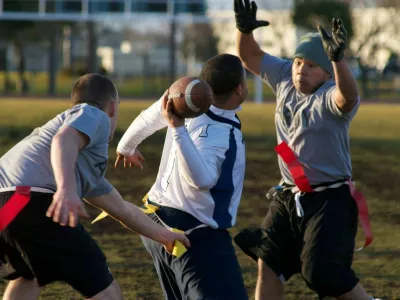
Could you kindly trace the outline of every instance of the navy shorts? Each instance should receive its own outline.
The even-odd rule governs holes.
[[[204,227],[193,230],[188,236],[191,246],[182,256],[178,258],[167,253],[162,245],[142,236],[142,240],[147,250],[151,254],[166,300],[177,300],[181,299],[190,300],[217,300],[221,299],[244,300],[248,299],[241,271],[232,242],[229,232],[226,230],[218,230],[208,227]],[[185,231],[200,224],[198,220],[185,212],[165,207],[161,207],[156,214],[169,226]],[[148,216],[155,221],[160,223],[156,215],[152,214]]]

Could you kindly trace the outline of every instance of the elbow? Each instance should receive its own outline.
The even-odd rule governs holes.
[[[359,96],[357,96],[353,97],[345,98],[344,101],[337,103],[337,105],[339,109],[342,113],[348,113],[352,111],[356,105],[359,98],[357,97]]]
[[[209,190],[215,186],[217,182],[217,180],[210,177],[208,177],[201,180],[199,180],[195,182],[192,180],[188,182],[189,185],[192,189],[197,190]]]
[[[258,73],[256,72],[254,67],[249,60],[246,60],[242,59],[242,62],[245,69],[253,73],[257,73],[256,74]]]
[[[356,105],[357,101],[359,101],[360,96],[359,95],[358,90],[356,90],[352,93],[349,93],[345,98],[345,103],[346,103],[352,108]]]
[[[69,145],[68,146],[70,150],[69,153],[72,153],[73,149],[73,143],[70,143],[67,136],[64,135],[66,134],[61,133],[57,133],[52,139],[50,147],[51,151],[51,155],[58,155],[60,152],[61,151],[65,149],[65,145]]]
[[[59,133],[56,133],[52,139],[51,144],[52,147],[57,146],[61,143],[64,138],[64,136],[62,132],[57,132]]]
[[[250,66],[253,56],[254,57],[252,53],[247,51],[238,51],[239,57],[245,68],[248,69],[252,66]]]
[[[249,56],[248,53],[246,56],[246,52],[241,49],[241,47],[238,47],[237,50],[238,56],[244,65],[245,65],[247,60]]]
[[[360,95],[358,87],[357,87],[352,97],[354,100],[354,102],[357,102],[359,100],[360,96]]]
[[[259,57],[263,57],[265,53],[265,52],[262,51],[258,45],[254,46],[256,47],[238,47],[237,52],[240,59],[244,65],[244,66],[248,66],[254,58]]]
[[[343,95],[346,100],[346,101],[355,103],[356,102],[358,101],[359,97],[359,90],[357,84],[351,89],[350,89],[343,93]]]
[[[237,52],[238,56],[244,65],[248,62],[252,55],[251,56],[251,51],[249,51],[248,47],[244,47],[244,46],[239,44],[237,48]]]

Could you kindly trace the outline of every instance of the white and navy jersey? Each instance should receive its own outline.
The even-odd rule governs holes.
[[[168,128],[157,179],[148,194],[150,200],[164,206],[172,207],[189,213],[205,224],[215,228],[229,228],[235,224],[237,212],[242,193],[245,169],[245,147],[241,130],[241,125],[235,111],[224,110],[211,106],[208,112],[199,117],[186,120],[186,126],[177,128]],[[118,146],[118,151],[124,155],[131,155],[142,141],[157,130],[166,127],[167,123],[161,112],[161,98],[136,118],[122,138]]]

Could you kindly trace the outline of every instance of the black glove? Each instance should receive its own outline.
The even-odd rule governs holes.
[[[345,28],[341,19],[337,18],[333,18],[332,23],[332,37],[325,31],[325,29],[318,25],[318,29],[320,33],[325,51],[331,61],[336,62],[342,60],[344,56],[344,52],[347,46],[347,32]]]
[[[252,1],[250,6],[250,0],[244,0],[244,6],[242,0],[234,0],[234,9],[235,13],[236,25],[237,29],[241,32],[247,34],[251,33],[254,30],[260,27],[269,25],[269,21],[257,21],[256,19],[257,7],[256,2]]]

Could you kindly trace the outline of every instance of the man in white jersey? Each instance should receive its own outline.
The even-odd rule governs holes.
[[[360,102],[357,85],[347,62],[343,57],[347,42],[347,33],[340,19],[333,19],[332,36],[319,26],[319,33],[306,34],[296,49],[293,61],[279,58],[262,51],[253,36],[252,31],[261,26],[267,26],[269,22],[256,20],[257,3],[247,0],[234,0],[236,23],[238,29],[237,46],[239,55],[246,68],[261,78],[276,93],[277,103],[275,116],[278,144],[285,145],[295,159],[291,160],[286,154],[279,157],[279,165],[282,177],[282,184],[270,193],[272,199],[269,211],[261,227],[244,230],[235,237],[235,241],[245,253],[258,262],[259,274],[256,290],[256,299],[284,299],[283,282],[288,280],[293,274],[301,273],[309,288],[317,292],[321,299],[327,296],[343,299],[370,299],[364,290],[351,267],[355,244],[358,217],[357,206],[352,197],[348,179],[352,178],[352,172],[349,145],[349,126],[358,109]],[[304,169],[305,176],[296,177],[300,168],[292,164],[297,163]],[[310,188],[304,188],[306,179]]]
[[[152,221],[138,208],[132,204],[123,200],[120,195],[104,177],[108,158],[108,146],[113,137],[118,117],[119,98],[114,84],[106,77],[95,74],[88,74],[78,79],[72,90],[72,108],[61,113],[44,125],[37,128],[0,158],[0,261],[6,261],[15,270],[6,277],[10,281],[3,296],[4,300],[38,299],[41,287],[55,281],[64,281],[87,299],[122,299],[120,288],[109,271],[104,255],[96,243],[78,221],[78,215],[87,216],[82,198],[92,205],[105,211],[128,228],[165,245],[170,252],[176,239],[190,245],[186,237],[172,232]]]
[[[148,203],[156,206],[159,210],[149,216],[154,220],[160,221],[167,226],[187,232],[192,247],[180,257],[174,257],[165,252],[161,245],[143,236],[143,242],[153,259],[165,297],[170,300],[185,299],[233,299],[237,300],[248,299],[241,272],[228,230],[235,224],[237,211],[242,193],[245,165],[245,149],[240,122],[236,114],[247,94],[246,73],[239,58],[233,55],[223,54],[212,58],[205,62],[200,77],[210,85],[214,94],[213,104],[205,114],[193,119],[180,119],[171,110],[171,102],[166,91],[163,97],[139,115],[133,122],[119,143],[117,150],[121,159],[123,155],[126,162],[141,167],[142,157],[137,148],[143,140],[157,131],[168,126],[161,162],[156,180],[148,194]]]

